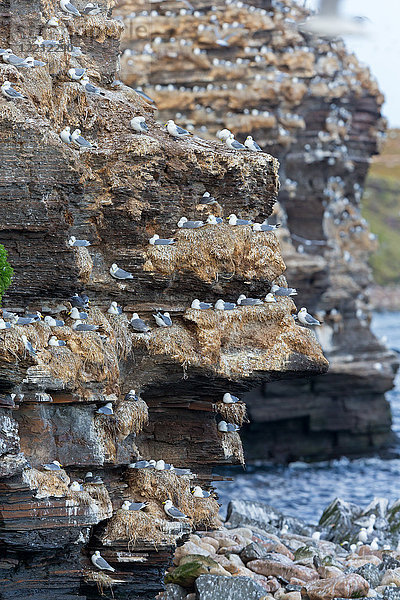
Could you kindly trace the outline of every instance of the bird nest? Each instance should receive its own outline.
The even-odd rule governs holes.
[[[86,583],[96,583],[98,591],[100,595],[104,595],[104,590],[109,587],[112,592],[112,587],[115,583],[113,579],[107,574],[103,572],[85,571],[83,574],[83,578]]]
[[[130,496],[136,497],[136,501],[148,501],[149,499],[157,501],[160,506],[163,501],[168,499],[172,500],[173,504],[188,516],[189,520],[197,528],[215,528],[220,526],[220,521],[218,517],[219,506],[216,500],[212,497],[206,498],[195,498],[190,490],[191,484],[190,476],[178,476],[172,471],[158,471],[154,469],[145,469],[135,470],[133,469],[128,471],[128,480]]]
[[[228,311],[187,309],[183,316],[183,320],[175,322],[172,327],[154,329],[146,338],[135,336],[134,344],[155,355],[164,355],[188,367],[207,367],[218,374],[231,377],[247,377],[256,371],[284,371],[291,355],[298,354],[304,355],[304,362],[309,365],[310,370],[324,370],[328,364],[312,332],[296,324],[291,313],[294,307],[293,301],[283,298],[276,303],[252,307],[241,307]]]
[[[170,276],[174,273],[193,273],[203,281],[212,282],[218,279],[219,274],[228,272],[232,276],[240,276],[247,279],[264,279],[272,281],[285,271],[285,265],[281,257],[278,241],[274,233],[267,232],[254,233],[250,226],[231,226],[223,223],[216,226],[206,226],[195,230],[183,229],[176,233],[176,243],[168,246],[149,246],[146,253],[147,259],[143,267],[144,271],[157,272]]]
[[[237,402],[233,404],[227,404],[221,401],[214,405],[215,411],[219,413],[223,418],[227,422],[236,424],[241,426],[245,423],[249,423],[249,420],[247,416],[247,408],[245,402]]]
[[[225,432],[227,433],[220,432],[219,434],[221,438],[221,445],[226,459],[236,458],[239,463],[243,465],[245,464],[242,442],[240,436],[238,432]]]
[[[87,492],[93,500],[98,501],[99,505],[103,512],[111,516],[113,512],[112,503],[108,491],[105,485],[95,485],[88,483],[83,483],[84,492]]]
[[[138,540],[153,543],[156,548],[162,544],[171,544],[175,543],[175,536],[163,533],[163,526],[164,522],[156,512],[156,516],[151,512],[137,511],[127,511],[119,509],[108,522],[101,542],[106,545],[118,541],[127,541],[128,548],[133,548]]]
[[[93,262],[89,252],[86,247],[75,247],[74,250],[76,255],[76,259],[78,270],[78,276],[82,283],[88,283],[93,267]]]
[[[39,499],[49,497],[63,497],[68,495],[69,491],[68,487],[70,480],[65,471],[62,469],[58,471],[40,471],[34,468],[24,470],[22,476],[23,481],[32,489],[37,489],[35,497]]]

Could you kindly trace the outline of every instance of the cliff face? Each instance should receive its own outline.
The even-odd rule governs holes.
[[[240,308],[229,312],[191,310],[193,298],[214,302],[220,297],[234,301],[245,288],[248,295],[265,295],[273,280],[284,283],[284,265],[274,233],[251,234],[249,227],[208,226],[199,231],[177,230],[179,217],[204,218],[208,210],[198,202],[205,189],[212,189],[218,200],[217,210],[224,215],[234,212],[262,219],[271,215],[278,190],[277,161],[268,154],[239,154],[200,139],[174,141],[154,119],[151,106],[131,89],[114,82],[121,27],[108,16],[67,18],[59,13],[57,1],[11,0],[3,9],[0,46],[19,52],[38,35],[64,43],[58,52],[34,52],[47,66],[22,71],[11,65],[0,64],[0,75],[23,94],[24,100],[0,100],[1,136],[0,242],[5,245],[16,274],[2,305],[17,314],[38,311],[65,321],[63,326],[51,327],[42,320],[0,331],[1,562],[2,598],[98,598],[101,590],[111,587],[114,598],[153,598],[159,589],[175,543],[193,527],[215,527],[219,524],[217,500],[195,498],[190,491],[195,483],[210,486],[212,465],[244,462],[239,434],[218,432],[218,415],[240,424],[246,415],[243,402],[229,409],[221,402],[223,391],[245,391],[266,380],[326,371],[328,364],[312,332],[295,324],[293,301],[283,300],[272,306]],[[80,332],[72,327],[70,295],[86,292],[91,300],[87,322],[98,329]],[[138,458],[162,460],[192,469],[194,476],[179,476],[170,471],[136,470],[127,466]],[[90,95],[66,74],[69,68],[86,67],[92,81],[101,88],[101,95]],[[82,135],[97,147],[83,151],[60,140],[59,133],[66,126],[82,129]],[[161,503],[170,498],[189,518],[182,523],[167,518]],[[116,570],[110,577],[98,571],[89,560],[96,549]],[[150,131],[145,135],[133,133],[128,122],[135,115],[145,115]],[[133,311],[152,326],[149,333],[136,333],[128,323]],[[157,329],[151,315],[158,309],[169,311],[173,326]],[[152,234],[175,237],[176,245],[156,248],[147,243]],[[124,512],[120,506],[124,500],[149,502],[145,512]],[[112,263],[132,273],[132,279],[118,280],[109,274]],[[89,240],[92,246],[73,248],[68,243],[70,236]],[[122,314],[114,316],[107,312],[112,300],[122,306]],[[57,460],[63,465],[58,471],[45,471],[42,465]],[[109,417],[96,411],[108,401],[114,408]],[[66,343],[63,347],[48,346],[51,334]],[[53,14],[61,19],[57,28],[45,24]],[[98,484],[83,477],[89,471],[102,479]],[[127,391],[134,388],[141,399],[124,398]]]
[[[282,225],[279,235],[290,285],[298,289],[297,303],[318,315],[324,322],[317,334],[331,365],[328,376],[308,381],[267,385],[261,396],[248,397],[252,423],[246,431],[248,457],[287,459],[301,456],[330,456],[376,450],[390,441],[390,411],[383,394],[392,386],[397,358],[377,341],[370,329],[370,309],[366,290],[371,281],[367,260],[376,243],[360,213],[360,204],[371,155],[375,153],[384,125],[380,111],[383,98],[367,68],[359,63],[339,39],[329,42],[302,33],[301,26],[308,13],[294,1],[254,0],[246,3],[196,2],[194,11],[178,2],[152,2],[150,13],[142,0],[126,0],[118,8],[125,25],[122,79],[134,87],[142,86],[155,101],[163,119],[174,118],[183,125],[215,140],[216,131],[227,126],[241,142],[250,133],[261,147],[279,158],[281,187],[273,215]]]

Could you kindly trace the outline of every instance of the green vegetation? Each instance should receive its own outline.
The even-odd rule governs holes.
[[[375,281],[381,285],[400,284],[400,130],[390,130],[382,154],[374,160],[368,177],[365,191],[362,202],[362,209],[363,215],[370,224],[371,231],[378,236],[379,248],[371,257],[370,261],[373,271]]]
[[[1,305],[1,300],[4,293],[7,290],[11,283],[13,273],[13,269],[9,264],[7,260],[7,252],[3,245],[0,244],[0,303]]]

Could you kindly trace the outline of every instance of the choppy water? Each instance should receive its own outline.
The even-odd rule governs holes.
[[[377,457],[352,460],[345,458],[337,460],[309,464],[298,462],[285,466],[280,466],[265,464],[250,467],[244,472],[238,468],[230,471],[229,476],[235,477],[233,482],[220,482],[217,487],[224,514],[229,499],[238,498],[266,502],[288,515],[300,517],[311,523],[317,522],[323,510],[336,496],[365,506],[375,496],[384,496],[392,500],[400,498],[400,458],[381,458]],[[379,338],[385,336],[389,347],[400,350],[400,313],[375,313],[372,328]],[[400,374],[396,380],[396,387],[386,395],[391,404],[393,419],[393,429],[399,437],[394,455],[400,456]]]

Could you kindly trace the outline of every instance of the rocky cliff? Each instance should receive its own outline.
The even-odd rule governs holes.
[[[192,496],[195,483],[210,489],[213,465],[244,462],[239,433],[218,431],[220,417],[241,425],[246,415],[243,402],[230,407],[222,403],[222,392],[244,392],[263,381],[327,371],[327,362],[313,333],[293,320],[295,305],[289,298],[259,307],[243,307],[228,311],[190,309],[193,298],[236,300],[241,291],[264,296],[274,280],[285,284],[283,260],[275,233],[253,233],[249,227],[207,226],[198,230],[177,229],[179,217],[205,217],[209,208],[198,201],[208,188],[218,197],[218,214],[234,212],[262,219],[272,214],[278,190],[277,160],[268,154],[241,154],[201,139],[175,140],[155,121],[152,108],[141,95],[115,81],[121,27],[104,9],[99,15],[74,17],[60,13],[56,0],[11,0],[3,5],[0,46],[25,56],[30,48],[45,65],[30,69],[1,63],[0,73],[24,98],[0,100],[1,137],[0,242],[7,248],[14,273],[12,285],[3,299],[3,317],[13,325],[0,331],[1,548],[0,573],[3,599],[97,598],[104,590],[115,598],[147,599],[159,590],[176,541],[193,528],[213,528],[219,524],[217,499]],[[162,460],[192,471],[189,475],[170,470],[130,468],[137,459]],[[71,296],[86,293],[90,299],[82,331],[73,317]],[[68,77],[71,68],[85,68],[97,92]],[[171,519],[162,508],[168,498],[188,516],[183,522]],[[77,147],[65,133],[65,127],[78,128],[91,146]],[[90,562],[95,550],[113,566],[115,573],[101,572]],[[143,114],[150,130],[147,134],[134,133],[129,120]],[[147,242],[154,233],[176,239],[173,246],[152,246]],[[173,325],[158,328],[152,316],[158,310],[168,311]],[[148,503],[145,511],[125,511],[120,508],[125,500]],[[129,322],[134,312],[149,325],[149,331],[139,333]],[[53,52],[32,43],[39,37],[60,42]],[[112,264],[132,275],[124,279],[116,279]],[[70,246],[71,236],[90,242],[90,246]],[[116,302],[122,311],[112,314],[109,303]],[[107,403],[112,414],[97,411]],[[61,345],[48,344],[54,334]]]
[[[147,3],[140,0],[124,0],[118,9],[125,26],[121,76],[126,83],[136,88],[141,86],[154,100],[163,119],[170,118],[212,140],[218,130],[228,127],[241,142],[250,133],[261,147],[279,158],[281,187],[273,215],[281,224],[280,239],[290,285],[298,288],[297,304],[306,306],[324,321],[317,335],[331,364],[328,376],[300,382],[266,385],[262,393],[248,397],[252,423],[246,431],[248,457],[294,459],[300,456],[318,457],[374,451],[390,442],[390,410],[383,393],[392,387],[397,358],[376,340],[370,329],[371,314],[366,290],[371,281],[367,259],[377,244],[359,210],[371,154],[375,153],[384,128],[380,110],[383,98],[367,67],[348,51],[340,39],[326,41],[302,32],[302,25],[309,14],[293,0],[251,0],[246,3],[218,0],[211,4],[199,0],[191,5],[177,1]]]

